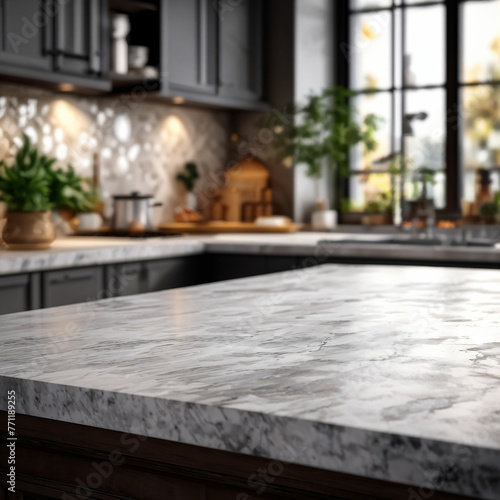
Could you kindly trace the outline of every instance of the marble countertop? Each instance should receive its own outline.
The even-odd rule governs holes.
[[[439,262],[454,261],[500,264],[500,248],[479,248],[465,247],[389,245],[380,242],[389,236],[381,234],[365,234],[300,232],[291,234],[224,234],[204,236],[187,236],[141,239],[100,237],[69,237],[56,240],[51,249],[42,251],[12,251],[0,246],[0,275],[122,262],[198,254],[203,252],[305,256],[367,258],[417,260]],[[347,239],[371,241],[371,244],[361,243],[340,244],[334,242]],[[322,240],[332,240],[332,244],[317,244]]]
[[[318,267],[174,290],[4,316],[0,324],[0,406],[4,410],[7,390],[17,390],[17,411],[26,414],[187,443],[412,485],[416,492],[421,488],[452,492],[490,500],[500,500],[500,319],[498,300],[500,293],[500,271],[411,267],[328,265]]]
[[[204,243],[200,240],[187,237],[155,238],[140,239],[132,238],[97,237],[68,237],[55,240],[50,249],[46,250],[28,251],[10,250],[0,245],[0,275],[55,269],[107,264],[113,263],[201,254],[205,251]]]

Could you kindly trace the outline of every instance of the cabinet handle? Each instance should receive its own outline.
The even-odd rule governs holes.
[[[93,275],[89,274],[85,275],[72,276],[72,275],[65,274],[63,277],[59,278],[54,278],[50,279],[50,283],[53,284],[59,284],[68,282],[73,281],[82,281],[89,280],[93,278]]]

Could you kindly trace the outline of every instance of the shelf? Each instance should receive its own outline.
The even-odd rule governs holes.
[[[158,6],[154,3],[135,0],[109,0],[109,6],[110,10],[129,14],[144,11],[149,11],[154,12],[158,10]]]
[[[110,73],[110,78],[113,90],[118,91],[132,90],[135,88],[142,88],[149,92],[156,91],[160,91],[160,83],[159,79],[155,78],[148,79],[138,75],[130,74],[122,74]]]

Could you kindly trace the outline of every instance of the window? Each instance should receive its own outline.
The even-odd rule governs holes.
[[[404,189],[406,199],[418,198],[420,185],[415,182],[415,170],[424,167],[433,169],[436,183],[431,189],[434,201],[442,216],[459,216],[462,200],[474,201],[476,172],[480,168],[492,171],[493,189],[500,189],[500,58],[500,0],[458,0],[427,1],[417,0],[341,0],[337,3],[337,82],[355,91],[354,105],[360,121],[367,113],[375,113],[385,120],[377,134],[378,150],[368,154],[359,146],[351,154],[351,175],[342,187],[343,195],[359,206],[384,193],[389,194],[394,177],[389,172],[389,162],[383,159],[395,154],[404,154],[409,160]]]

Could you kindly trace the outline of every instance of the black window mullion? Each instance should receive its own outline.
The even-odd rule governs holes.
[[[401,93],[401,111],[400,150],[401,154],[400,161],[400,192],[399,194],[400,204],[401,224],[404,219],[403,213],[404,203],[404,191],[406,176],[406,161],[405,157],[406,151],[406,138],[404,132],[406,109],[406,90],[402,90]],[[404,7],[401,11],[401,70],[401,82],[404,89],[407,83],[405,77],[405,66],[406,44],[406,10]]]
[[[335,40],[336,73],[334,79],[337,85],[341,85],[345,88],[350,88],[350,70],[351,44],[350,34],[351,28],[351,17],[349,14],[350,0],[336,0],[333,7],[334,25],[336,28],[334,36]],[[341,214],[341,204],[343,196],[348,199],[350,195],[349,176],[343,176],[336,172],[334,173],[334,188],[335,194],[334,198],[335,208]]]
[[[451,214],[459,214],[462,185],[461,155],[459,149],[460,118],[459,87],[459,63],[460,55],[459,18],[459,3],[455,0],[446,0],[446,8],[446,116],[446,147],[445,151],[446,169],[446,211]]]
[[[394,9],[395,5],[395,0],[392,0],[391,21],[392,38],[391,39],[391,83],[392,87],[391,92],[391,131],[390,129],[391,137],[390,143],[391,145],[390,152],[394,152],[396,145],[396,133],[395,129],[396,109],[396,94],[395,90],[396,84],[396,13]]]

